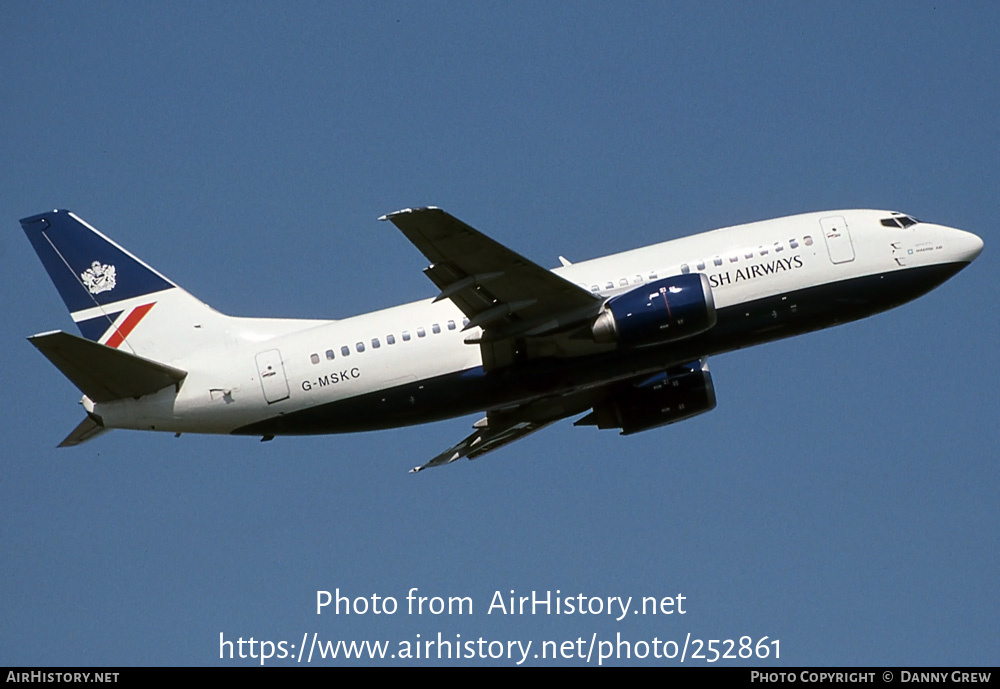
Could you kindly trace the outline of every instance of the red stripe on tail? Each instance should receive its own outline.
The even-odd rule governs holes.
[[[155,304],[156,302],[137,307],[129,313],[122,323],[104,344],[112,348],[117,348],[126,338]]]

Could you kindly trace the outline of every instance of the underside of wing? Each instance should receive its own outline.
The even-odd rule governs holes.
[[[491,426],[485,423],[477,422],[475,431],[459,443],[438,455],[423,465],[411,469],[409,473],[417,473],[426,469],[451,463],[466,456],[471,460],[481,455],[521,438],[554,422],[555,420],[541,423],[527,421],[501,425],[497,424]]]
[[[392,222],[432,262],[425,272],[440,291],[437,300],[450,298],[469,319],[466,329],[483,328],[482,341],[489,342],[507,338],[540,336],[565,329],[595,315],[602,304],[602,299],[518,254],[440,209],[430,207],[397,211],[380,218]]]
[[[571,394],[540,399],[526,404],[492,411],[474,424],[475,431],[459,443],[439,454],[425,464],[412,469],[410,473],[416,473],[428,468],[445,465],[466,457],[471,460],[513,442],[562,419],[587,411],[603,394],[600,390],[579,392]]]

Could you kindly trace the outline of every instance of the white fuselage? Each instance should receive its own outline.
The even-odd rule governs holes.
[[[688,272],[703,273],[709,277],[717,311],[727,317],[718,325],[721,339],[713,340],[711,331],[691,345],[706,351],[665,344],[657,356],[671,360],[670,346],[692,359],[745,345],[740,334],[743,305],[753,305],[758,313],[747,312],[747,345],[879,312],[929,290],[976,256],[983,245],[975,235],[930,223],[885,226],[890,211],[850,210],[807,214],[730,227],[557,268],[552,272],[608,300],[647,282]],[[422,382],[456,384],[458,373],[482,370],[481,346],[465,342],[480,329],[464,330],[464,315],[448,298],[435,302],[429,299],[336,321],[271,321],[225,317],[225,346],[195,348],[177,360],[164,362],[189,372],[182,385],[146,397],[87,405],[108,427],[185,432],[225,433],[326,405],[338,414],[351,414],[351,400],[365,398],[368,406],[391,402],[389,391],[406,390],[412,403],[418,405]],[[829,296],[863,278],[865,290],[898,274],[914,276],[904,291],[896,279],[895,296],[845,310]],[[656,368],[651,356],[637,357],[634,370],[616,360],[613,344],[603,351],[601,361],[617,361],[607,374],[612,381]],[[452,404],[447,415],[487,409],[495,400],[468,399],[466,406]],[[438,418],[442,415],[431,408],[414,411],[403,424]],[[550,358],[571,369],[574,359],[571,351],[556,350]],[[533,392],[509,390],[496,393],[503,400],[529,399]],[[768,335],[766,320],[773,311],[776,331]],[[810,320],[796,323],[797,314],[808,312]],[[313,423],[300,432],[321,432]],[[346,427],[330,421],[332,432]]]

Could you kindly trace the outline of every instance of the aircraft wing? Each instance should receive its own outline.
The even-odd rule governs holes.
[[[538,400],[522,405],[487,412],[487,416],[474,423],[475,431],[460,442],[436,456],[423,465],[413,468],[410,473],[417,473],[425,469],[452,463],[465,456],[472,460],[543,428],[562,419],[586,411],[603,393],[600,389]]]
[[[457,444],[438,455],[423,465],[411,469],[409,473],[417,473],[426,469],[451,463],[466,456],[471,460],[523,437],[552,423],[558,419],[539,423],[526,421],[504,424],[483,424],[479,427],[482,421],[477,423],[475,432]]]
[[[484,235],[441,209],[428,207],[401,210],[379,218],[391,221],[432,263],[424,272],[440,290],[437,300],[450,298],[470,320],[465,329],[481,327],[484,332],[481,341],[493,341],[506,338],[545,335],[576,324],[597,312],[602,304],[601,298],[551,272]]]

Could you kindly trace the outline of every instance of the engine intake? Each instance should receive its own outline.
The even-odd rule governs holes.
[[[592,325],[592,334],[595,341],[601,343],[616,342],[624,346],[637,346],[671,342],[696,335],[713,327],[717,319],[713,295],[707,276],[701,273],[691,273],[662,279],[648,283],[609,300]]]

